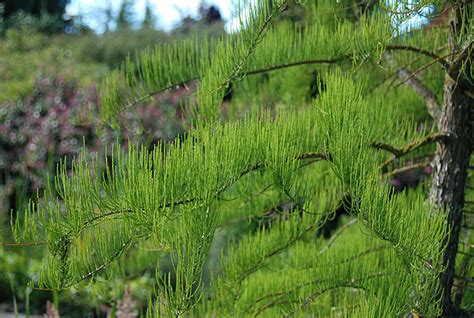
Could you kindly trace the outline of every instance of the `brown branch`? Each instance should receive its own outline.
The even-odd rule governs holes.
[[[413,72],[411,74],[407,79],[401,82],[394,87],[398,87],[400,86],[410,79],[414,77],[437,62],[439,61],[435,60],[432,60],[432,61],[422,66]],[[439,58],[445,58],[451,56],[456,53],[449,53],[445,55]]]
[[[417,169],[421,169],[427,167],[429,164],[429,162],[425,161],[425,162],[409,164],[409,165],[396,169],[390,172],[390,176],[392,177],[396,177],[401,174],[405,173],[405,172]]]
[[[437,99],[435,94],[424,84],[417,77],[412,75],[409,70],[405,67],[401,67],[395,72],[402,81],[402,83],[406,83],[407,85],[411,86],[414,91],[423,98],[426,104],[429,113],[434,120],[438,123],[442,113],[441,106]],[[388,52],[384,53],[384,58],[388,61],[391,66],[396,66],[396,63]]]
[[[245,74],[247,75],[254,75],[273,71],[287,68],[292,67],[305,65],[322,64],[333,64],[344,61],[344,60],[351,59],[351,57],[346,55],[347,56],[343,56],[331,59],[324,59],[306,60],[293,62],[271,66],[263,68],[250,71]]]
[[[327,64],[335,64],[351,58],[350,56],[341,56],[341,57],[330,59],[318,59],[310,60],[298,61],[270,66],[245,72],[244,76],[250,76],[264,73],[288,68],[298,66],[306,65]],[[175,87],[185,85],[185,84],[195,80],[199,80],[199,77],[195,77],[189,79],[185,81],[175,83],[168,86],[164,88],[156,90],[130,102],[123,107],[126,108],[132,107],[143,101],[153,96]]]
[[[14,247],[31,246],[37,246],[44,245],[48,244],[48,241],[39,241],[41,242],[23,243],[0,243],[0,246],[5,247]]]
[[[434,120],[438,122],[441,117],[442,113],[441,106],[432,90],[427,87],[426,85],[421,82],[417,76],[412,76],[410,72],[406,68],[402,68],[398,71],[398,75],[402,81],[402,83],[406,83],[407,85],[411,86],[413,90],[423,98],[426,104],[429,113]]]
[[[393,51],[400,50],[409,51],[421,54],[429,57],[435,60],[435,62],[439,62],[446,71],[450,68],[450,64],[445,60],[445,57],[441,56],[438,55],[433,52],[420,48],[407,45],[388,45],[386,48],[387,51]]]
[[[388,144],[377,142],[372,143],[372,147],[379,150],[384,150],[393,154],[393,157],[387,160],[381,165],[381,169],[385,168],[396,159],[406,155],[415,150],[425,145],[442,140],[448,139],[450,135],[438,133],[434,133],[423,138],[419,140],[416,140],[406,145],[401,148],[397,148]]]

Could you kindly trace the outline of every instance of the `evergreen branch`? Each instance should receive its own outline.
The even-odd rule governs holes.
[[[260,297],[255,300],[255,304],[261,302],[266,299],[271,298],[278,297],[277,299],[271,302],[260,308],[257,311],[253,316],[257,316],[262,313],[262,312],[276,303],[276,301],[286,296],[296,290],[310,285],[318,284],[333,281],[329,279],[321,280],[323,279],[316,279],[318,280],[313,280],[299,284],[293,287],[292,289],[283,291],[276,292],[269,294]]]
[[[340,285],[328,287],[321,290],[313,294],[309,297],[313,298],[311,301],[318,297],[319,296],[331,290],[342,288],[349,288],[360,289],[365,290],[365,289],[350,282],[351,281],[347,281],[345,282],[340,284]],[[300,303],[300,300],[282,300],[280,301],[275,301],[268,304],[260,308],[254,316],[255,317],[260,314],[264,311],[276,305],[287,305],[296,303]],[[290,317],[294,315],[297,311],[298,310],[293,310],[291,313],[283,317]],[[303,307],[307,305],[308,305],[309,299],[306,299],[302,306]],[[285,297],[283,297],[278,298],[281,299]]]
[[[96,225],[95,223],[98,221],[102,221],[102,220],[112,216],[119,215],[125,213],[129,213],[133,211],[131,210],[118,210],[116,211],[111,211],[97,216],[87,220],[83,223],[81,230],[82,230],[90,226]],[[68,234],[73,234],[70,232],[68,232]]]
[[[385,91],[385,95],[389,89],[392,85],[398,75],[399,71],[403,68],[406,68],[420,61],[422,57],[423,56],[417,56],[419,57],[413,59],[408,62],[404,63],[403,66],[397,68],[394,72],[390,74],[382,80],[372,87],[372,89],[368,91],[371,92],[376,89],[383,85],[386,81],[392,79]],[[388,51],[384,53],[384,57],[387,57],[389,61],[392,65],[396,66],[395,63],[391,57],[390,53]],[[446,44],[435,49],[435,51],[440,51],[446,48]]]
[[[270,66],[263,68],[250,71],[245,74],[247,75],[253,75],[260,74],[277,70],[279,70],[292,67],[305,65],[324,64],[335,64],[352,58],[352,56],[346,55],[344,56],[338,57],[331,59],[323,59],[307,60],[291,62],[289,63]]]
[[[448,56],[440,56],[433,52],[420,48],[407,45],[388,45],[387,47],[386,45],[386,50],[391,51],[395,51],[400,50],[409,51],[421,54],[431,58],[434,59],[435,62],[439,62],[446,71],[450,68],[450,64],[444,59]]]
[[[67,266],[72,233],[72,229],[62,236],[60,243],[61,273],[61,280],[67,275]],[[79,233],[86,228],[97,224],[111,217],[119,216],[123,214],[134,212],[131,210],[119,210],[117,211],[112,211],[96,216],[85,221],[79,231]],[[262,163],[257,163],[241,172],[238,178],[218,189],[216,197],[228,188],[236,181],[240,178],[253,171],[258,170],[264,167]],[[174,202],[169,202],[164,204],[159,208],[166,208],[186,204],[197,201],[202,199],[196,197],[196,198],[185,199]],[[326,158],[325,154],[313,152],[305,153],[295,156],[299,160],[309,159],[313,158],[320,159]],[[86,275],[78,281],[78,282],[83,280],[104,268],[109,263],[122,254],[122,251],[118,251],[115,257],[110,261],[100,266],[94,271]],[[21,245],[17,246],[26,246],[43,244],[47,244],[49,242],[45,241],[36,243]],[[78,283],[76,282],[72,284]]]
[[[282,252],[298,241],[307,233],[315,229],[318,223],[316,222],[307,227],[297,235],[288,241],[283,245],[260,257],[258,261],[254,263],[252,267],[241,273],[239,278],[239,282],[241,282],[247,277],[259,269],[260,265],[266,260]],[[319,222],[320,227],[325,222]]]
[[[69,288],[89,278],[90,278],[100,271],[104,269],[110,264],[120,257],[126,249],[130,246],[134,239],[130,238],[128,240],[124,242],[121,246],[110,258],[90,272],[84,275],[83,275],[77,280],[72,283],[68,284],[65,288]]]
[[[276,10],[271,13],[264,22],[262,26],[253,40],[246,53],[241,59],[229,76],[225,83],[223,83],[221,87],[223,87],[227,85],[231,82],[235,80],[242,69],[245,63],[257,46],[262,40],[264,35],[275,15],[276,14],[280,14],[288,8],[288,5],[286,1],[283,1]]]
[[[90,272],[84,275],[83,275],[78,279],[73,282],[66,285],[58,289],[52,288],[32,287],[34,290],[45,291],[56,291],[64,289],[67,289],[93,276],[100,271],[104,269],[110,264],[121,256],[123,253],[130,245],[133,241],[134,240],[130,238],[125,242],[122,245],[108,260],[97,267]]]
[[[329,265],[331,266],[338,266],[355,260],[367,255],[377,252],[389,249],[390,248],[389,244],[384,246],[383,245],[372,248],[366,250],[341,261],[330,264]],[[303,267],[303,269],[308,269],[322,267],[329,266],[327,265],[329,264],[321,264],[323,265],[311,266]]]
[[[252,267],[249,268],[239,276],[239,283],[243,281],[247,277],[257,270],[262,263],[266,260],[280,253],[285,250],[298,241],[311,231],[316,229],[325,224],[326,219],[322,218],[319,222],[315,222],[309,225],[294,237],[290,239],[283,245],[279,247],[260,257],[257,262],[254,263]],[[345,199],[343,198],[341,202]],[[382,247],[385,248],[387,247]]]
[[[385,161],[381,166],[382,170],[386,167],[396,159],[406,155],[413,151],[418,149],[423,146],[449,138],[449,134],[434,133],[423,138],[419,140],[414,141],[406,145],[401,148],[397,148],[391,145],[383,143],[377,142],[372,143],[371,146],[376,149],[386,151],[392,153],[393,157]]]
[[[120,210],[110,211],[100,215],[91,218],[85,221],[80,228],[79,233],[86,228],[97,224],[111,217],[120,216],[123,214],[128,214],[134,211],[130,209],[125,210]],[[237,180],[251,172],[264,168],[263,163],[258,163],[242,171],[237,178],[219,188],[216,192],[216,197],[217,197],[237,181]],[[172,202],[168,202],[158,206],[159,209],[170,208],[176,206],[183,205],[203,200],[202,198],[194,197],[196,198],[191,198],[179,200]],[[309,153],[304,153],[294,156],[298,160],[313,159],[324,160],[328,158],[326,154],[315,152],[307,152]],[[41,241],[41,242],[18,244],[1,243],[0,246],[31,246],[48,244],[48,241]],[[65,238],[69,238],[73,233],[72,229],[63,235]]]
[[[408,248],[405,244],[401,243],[401,241],[397,242],[384,234],[377,231],[373,231],[378,235],[379,238],[388,242],[396,249],[398,248],[398,249],[407,251],[421,260],[428,269],[435,270],[433,267],[432,262],[422,255],[421,255],[417,252]],[[440,272],[440,270],[437,271]]]
[[[305,65],[330,64],[335,64],[341,62],[345,60],[349,60],[353,57],[348,55],[330,59],[319,59],[298,61],[281,64],[273,65],[266,67],[249,71],[244,73],[243,76],[251,76],[270,72],[278,70]],[[136,105],[141,102],[145,101],[151,97],[159,94],[163,92],[196,80],[200,80],[200,77],[194,77],[187,80],[174,83],[162,89],[160,89],[144,95],[138,98],[124,106],[124,109],[132,107]],[[231,78],[233,79],[225,83],[228,84],[236,80],[236,78]]]
[[[267,309],[275,305],[283,304],[278,300],[280,300],[304,287],[312,285],[319,284],[326,282],[331,282],[331,279],[316,279],[318,280],[313,280],[299,284],[288,290],[276,292],[263,296],[255,300],[255,304],[259,303],[268,298],[278,297],[277,298],[261,307],[254,314],[254,318],[260,314]],[[373,249],[368,251],[369,253],[365,253],[359,254],[356,258],[352,257],[347,261],[340,262],[340,263],[326,265],[322,265],[319,267],[328,266],[335,266],[346,263],[346,262],[351,261],[362,256],[378,250],[379,249]]]

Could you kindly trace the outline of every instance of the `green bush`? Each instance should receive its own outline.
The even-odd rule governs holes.
[[[33,91],[34,84],[39,77],[63,77],[67,80],[74,80],[83,85],[97,83],[99,79],[107,73],[108,68],[105,64],[87,62],[80,58],[74,37],[64,36],[49,37],[30,28],[8,29],[5,36],[0,41],[0,69],[3,79],[0,83],[0,103],[10,100],[22,99]]]

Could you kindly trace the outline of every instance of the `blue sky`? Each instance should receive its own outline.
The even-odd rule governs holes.
[[[169,31],[176,23],[180,21],[182,17],[187,15],[196,16],[198,11],[200,0],[148,0],[152,8],[157,19],[157,26]],[[103,14],[106,8],[110,6],[115,13],[119,10],[122,0],[72,0],[67,8],[67,13],[71,15],[80,15],[84,17],[83,20],[86,24],[100,33],[105,27],[99,23],[103,20]],[[216,5],[219,9],[225,20],[229,21],[232,16],[233,4],[236,0],[206,0],[205,3],[211,5]],[[135,0],[135,5],[136,19],[140,22],[144,17],[147,0]]]
[[[157,19],[157,27],[167,30],[172,29],[184,16],[190,15],[196,17],[201,0],[134,0],[137,24],[143,20],[147,1],[149,2]],[[83,22],[90,27],[100,33],[104,30],[104,26],[100,23],[104,21],[104,13],[107,7],[111,7],[115,14],[117,13],[123,0],[72,0],[67,8],[67,13],[71,15],[79,15],[83,17]],[[234,7],[238,0],[205,0],[204,3],[211,5],[216,5],[219,9],[224,19],[228,22],[227,27],[232,29],[232,15]],[[420,15],[416,15],[402,23],[399,27],[400,32],[405,32],[426,22],[426,19]],[[422,14],[428,14],[431,10],[427,8],[422,10]],[[387,0],[390,4],[398,0]],[[403,1],[407,3],[414,0]]]

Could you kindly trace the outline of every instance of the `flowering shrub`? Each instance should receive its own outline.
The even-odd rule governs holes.
[[[129,140],[135,142],[146,142],[149,146],[159,140],[168,140],[173,138],[181,131],[180,112],[176,110],[177,97],[186,94],[186,89],[182,88],[160,95],[151,103],[138,105],[122,115],[127,128],[120,131],[114,131],[102,125],[98,119],[98,98],[96,86],[81,88],[74,82],[59,78],[42,77],[38,79],[31,94],[22,101],[12,102],[4,102],[0,110],[0,187],[3,187],[3,199],[0,205],[5,211],[15,207],[15,184],[21,183],[26,186],[24,195],[30,196],[34,191],[43,189],[48,172],[53,175],[57,164],[64,157],[67,163],[80,153],[83,146],[87,147],[88,153],[102,152],[105,148],[117,140],[125,147]]]

